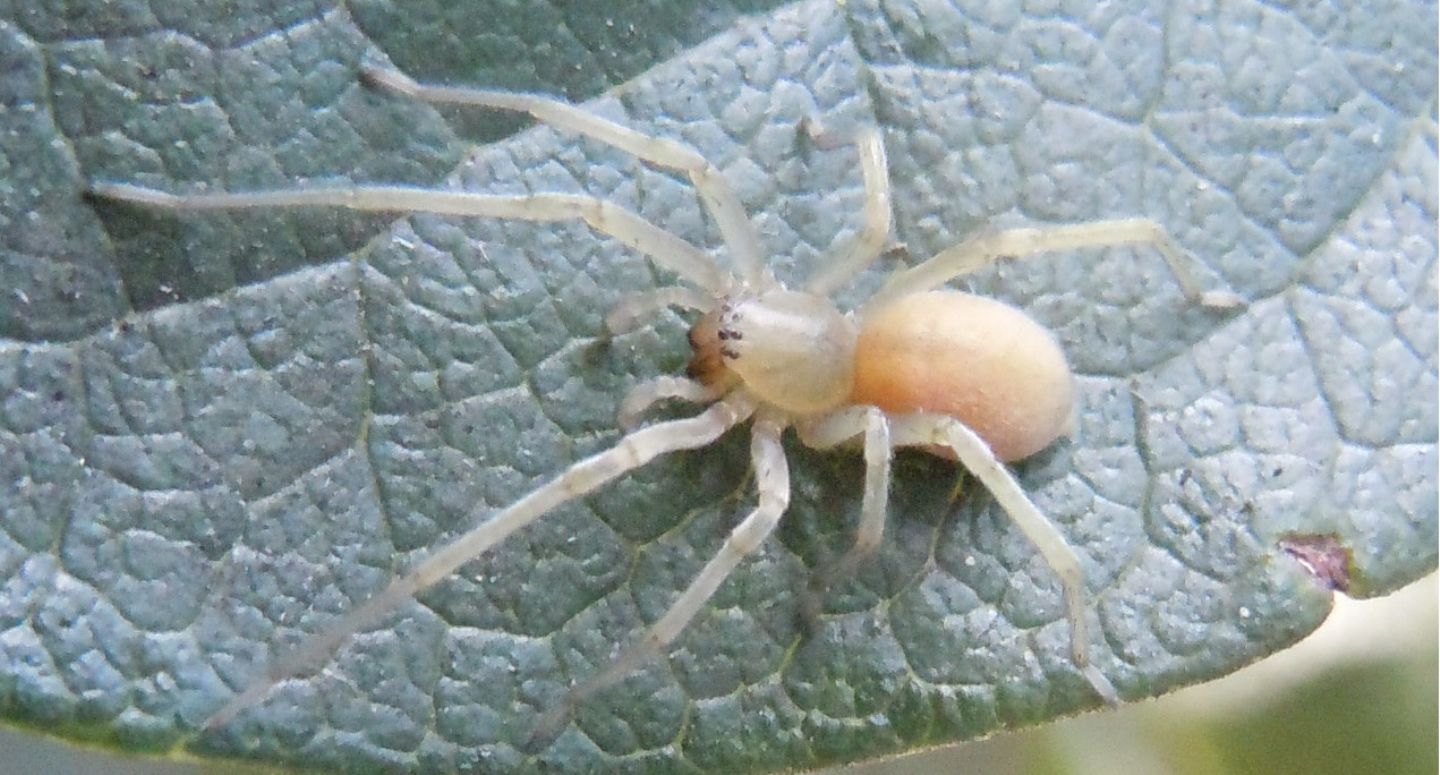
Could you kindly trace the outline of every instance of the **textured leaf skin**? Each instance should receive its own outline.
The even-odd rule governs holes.
[[[592,108],[700,147],[740,189],[783,276],[798,278],[858,227],[860,180],[848,150],[817,150],[796,138],[801,118],[886,129],[900,240],[922,257],[985,225],[1150,215],[1197,255],[1208,284],[1238,291],[1250,305],[1228,316],[1187,308],[1157,255],[1135,250],[1088,251],[996,267],[970,285],[1020,304],[1059,333],[1078,372],[1082,406],[1078,435],[1018,467],[1028,490],[1082,550],[1100,625],[1098,664],[1131,699],[1221,675],[1303,637],[1326,615],[1330,596],[1283,547],[1297,536],[1333,536],[1350,552],[1351,592],[1378,595],[1436,567],[1436,9],[1425,2],[1284,9],[1255,3],[1125,3],[1041,15],[910,1],[807,2],[653,12],[626,4],[636,38],[575,34],[550,49],[532,34],[476,34],[477,20],[381,4],[251,8],[218,17],[203,6],[74,4],[70,15],[21,9],[0,22],[0,234],[0,707],[8,719],[127,748],[252,757],[312,769],[413,770],[590,769],[763,771],[850,760],[1042,722],[1096,703],[1067,662],[1058,586],[1024,540],[973,486],[952,506],[953,467],[918,454],[900,457],[887,542],[873,565],[828,595],[822,627],[807,634],[796,617],[810,569],[845,550],[859,503],[857,458],[793,449],[795,504],[780,532],[719,594],[666,660],[589,703],[555,744],[532,757],[517,748],[540,712],[663,609],[749,504],[743,436],[659,463],[537,525],[345,649],[326,671],[276,690],[267,704],[216,735],[196,727],[269,658],[369,595],[409,562],[574,460],[614,441],[614,405],[635,380],[679,370],[687,356],[681,320],[607,342],[601,317],[622,293],[666,281],[639,258],[581,228],[304,212],[172,218],[80,198],[87,179],[243,189],[307,182],[402,181],[497,191],[589,191],[615,200],[700,244],[716,244],[687,186],[613,152],[538,128],[474,149],[512,123],[440,112],[369,92],[354,77],[359,61],[389,59],[426,78],[541,88],[584,99],[639,73]],[[534,24],[552,30],[557,10],[536,3]]]

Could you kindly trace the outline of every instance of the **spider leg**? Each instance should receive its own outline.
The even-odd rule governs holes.
[[[862,229],[843,256],[821,268],[807,283],[807,291],[820,296],[828,296],[870,265],[882,255],[893,226],[890,184],[883,137],[873,126],[862,131],[855,139],[864,182],[865,198]]]
[[[961,464],[978,478],[1021,531],[1033,543],[1060,581],[1064,595],[1070,632],[1072,661],[1103,700],[1110,704],[1118,704],[1119,697],[1112,683],[1091,662],[1089,652],[1087,601],[1083,571],[1077,555],[1053,522],[1044,516],[985,442],[975,432],[953,417],[929,414],[914,414],[891,419],[893,440],[896,445],[941,445],[953,450]]]
[[[750,415],[755,407],[751,400],[738,394],[717,403],[695,417],[657,424],[624,436],[611,448],[575,463],[559,475],[482,522],[421,561],[373,597],[336,620],[289,653],[281,656],[206,722],[208,730],[223,726],[245,709],[261,700],[277,683],[304,670],[327,657],[355,633],[377,622],[380,618],[421,591],[452,575],[457,569],[488,551],[515,531],[542,517],[545,513],[667,453],[705,446]]]
[[[667,647],[683,630],[743,559],[755,550],[773,531],[789,504],[790,488],[788,466],[780,439],[785,424],[772,417],[762,416],[754,422],[751,449],[752,462],[756,473],[758,500],[757,507],[734,528],[717,554],[708,561],[701,571],[664,614],[635,642],[625,649],[605,668],[572,688],[561,702],[541,717],[531,736],[532,746],[552,740],[576,708],[593,694],[622,680],[646,660],[663,655]]]
[[[639,328],[642,320],[666,308],[673,307],[694,310],[706,310],[714,305],[714,297],[690,288],[677,286],[662,288],[648,292],[640,292],[622,297],[609,312],[605,320],[606,330],[613,335],[624,334]]]
[[[618,415],[618,425],[627,432],[637,426],[645,412],[658,402],[666,400],[678,400],[694,403],[705,403],[718,399],[725,388],[717,389],[709,387],[698,381],[686,378],[670,376],[660,376],[639,384],[632,388],[622,403]]]
[[[546,96],[469,88],[421,84],[397,70],[367,66],[362,72],[363,78],[372,85],[424,102],[473,106],[527,113],[536,119],[559,129],[574,132],[619,149],[653,165],[686,173],[715,220],[744,282],[755,287],[764,287],[774,283],[765,267],[757,234],[738,197],[719,171],[693,148],[677,141],[654,137],[585,111],[573,105]]]
[[[887,516],[887,505],[893,454],[889,421],[882,411],[874,407],[853,407],[798,426],[799,437],[808,446],[818,449],[834,447],[862,434],[864,439],[865,477],[860,516],[855,543],[837,562],[817,572],[812,578],[809,594],[804,602],[804,618],[813,623],[818,619],[821,591],[835,582],[851,575],[874,555],[882,539]]]
[[[91,195],[174,211],[196,211],[296,207],[339,207],[363,211],[390,212],[419,212],[540,222],[582,220],[597,232],[610,236],[651,258],[654,263],[709,291],[718,291],[728,285],[726,278],[710,257],[686,241],[611,202],[588,196],[567,194],[495,195],[394,186],[366,186],[258,191],[176,194],[130,184],[98,183],[90,187]]]
[[[1154,220],[1135,218],[1036,228],[1020,228],[996,231],[984,231],[942,251],[921,264],[895,273],[864,305],[870,309],[912,294],[936,288],[955,278],[977,271],[1002,257],[1029,257],[1040,253],[1083,248],[1138,244],[1149,245],[1161,253],[1188,300],[1210,308],[1229,309],[1243,304],[1236,294],[1223,291],[1204,291],[1187,265],[1194,260]]]

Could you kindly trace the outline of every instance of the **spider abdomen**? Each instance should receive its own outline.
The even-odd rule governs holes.
[[[1052,333],[1017,309],[996,300],[956,291],[941,290],[911,295],[866,314],[861,324],[856,354],[852,403],[877,406],[888,414],[928,412],[952,415],[975,431],[1002,461],[1018,461],[1043,449],[1072,427],[1074,408],[1074,381],[1062,351]]]

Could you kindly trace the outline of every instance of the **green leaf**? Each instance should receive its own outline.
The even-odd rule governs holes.
[[[970,285],[1021,305],[1060,334],[1078,374],[1082,408],[1076,437],[1017,467],[1027,490],[1081,550],[1099,621],[1098,666],[1132,700],[1223,674],[1303,637],[1329,610],[1328,566],[1358,594],[1381,594],[1436,567],[1436,17],[1424,2],[1290,10],[1263,4],[1120,4],[1028,15],[1003,4],[972,9],[910,0],[730,4],[620,2],[602,13],[514,4],[216,9],[210,5],[94,3],[9,12],[0,27],[0,485],[0,709],[9,720],[130,750],[189,750],[318,768],[488,771],[506,768],[774,770],[853,760],[1041,722],[1097,704],[1069,663],[1058,583],[976,485],[953,505],[954,466],[917,453],[900,456],[886,541],[876,561],[828,594],[815,632],[797,619],[810,572],[848,547],[859,502],[859,460],[791,447],[796,492],[783,528],[723,588],[665,659],[587,703],[564,734],[537,755],[519,750],[537,717],[663,611],[750,503],[744,435],[660,462],[542,521],[347,646],[322,672],[278,687],[263,705],[216,734],[198,727],[273,657],[378,590],[399,570],[574,461],[615,441],[614,408],[630,384],[681,368],[689,353],[679,318],[610,341],[600,336],[602,315],[624,294],[669,281],[635,255],[581,227],[301,212],[171,216],[81,198],[88,180],[126,181],[179,190],[386,180],[500,192],[592,191],[708,248],[719,243],[683,181],[543,127],[501,137],[515,121],[436,110],[368,90],[355,77],[361,61],[391,61],[426,79],[556,91],[703,151],[738,188],[782,277],[801,278],[857,230],[863,195],[852,149],[819,150],[798,137],[801,120],[885,129],[900,241],[921,258],[986,225],[1155,217],[1196,256],[1207,286],[1238,291],[1250,304],[1226,315],[1188,307],[1158,256],[1146,250],[1084,251],[998,265]]]

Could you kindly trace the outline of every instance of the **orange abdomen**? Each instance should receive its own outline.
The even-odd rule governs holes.
[[[852,403],[875,405],[887,413],[933,412],[951,415],[967,425],[988,442],[999,459],[1007,462],[1023,459],[1043,449],[1071,428],[1074,409],[1073,379],[1063,353],[1052,334],[1022,312],[999,301],[956,291],[935,291],[909,296],[868,314],[861,322]]]

